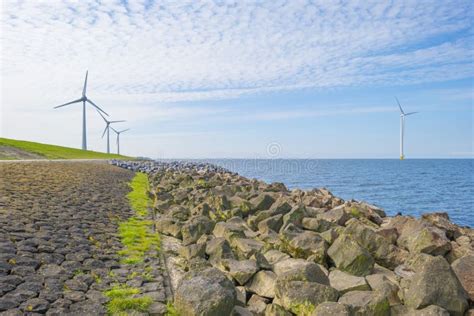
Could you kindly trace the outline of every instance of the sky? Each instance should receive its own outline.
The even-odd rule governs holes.
[[[472,158],[474,154],[474,89],[473,31],[474,9],[473,1],[370,1],[249,1],[66,1],[48,0],[24,1],[2,0],[1,4],[0,39],[1,100],[0,117],[0,136],[80,148],[82,131],[82,104],[75,104],[57,109],[52,107],[81,97],[85,71],[89,71],[87,96],[108,113],[111,119],[128,121],[116,124],[117,129],[132,129],[121,136],[121,150],[123,154],[156,158],[399,158],[399,110],[395,99],[396,95],[406,112],[419,111],[406,119],[405,155],[409,158]],[[87,107],[87,132],[89,149],[106,151],[106,138],[100,138],[105,124],[92,107]],[[112,138],[112,151],[117,149]]]

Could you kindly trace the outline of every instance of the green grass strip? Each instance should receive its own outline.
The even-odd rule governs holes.
[[[34,142],[10,139],[6,138],[0,138],[0,146],[5,146],[14,147],[21,150],[31,153],[37,154],[43,156],[48,159],[130,159],[130,157],[114,154],[110,154],[99,152],[84,150],[79,149],[53,145]]]
[[[143,217],[147,216],[148,212],[148,208],[151,203],[150,199],[148,195],[149,185],[148,176],[143,173],[136,173],[135,177],[134,177],[129,185],[132,190],[127,196],[131,207],[136,213],[138,215]]]
[[[137,173],[129,184],[131,191],[127,196],[130,206],[136,215],[129,218],[126,221],[119,223],[119,235],[124,248],[117,253],[122,257],[121,262],[125,264],[138,264],[143,262],[148,252],[160,250],[160,239],[159,234],[153,231],[153,221],[146,219],[151,202],[148,194],[149,184],[147,175],[142,173]],[[146,312],[148,308],[152,303],[152,299],[146,296],[136,297],[141,291],[137,288],[133,288],[123,284],[117,284],[103,293],[111,299],[107,304],[107,311],[109,315],[118,315],[116,316],[128,315],[130,311]]]

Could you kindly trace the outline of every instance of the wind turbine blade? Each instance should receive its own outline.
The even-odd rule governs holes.
[[[87,69],[86,74],[84,84],[82,95],[83,96],[87,95],[86,94],[87,84],[88,75],[88,71]]]
[[[107,113],[99,107],[92,101],[89,99],[85,100],[88,102],[99,110],[103,113],[107,115],[108,116],[110,115]]]
[[[106,123],[108,122],[104,115],[98,110],[96,108],[96,110],[100,115]]]
[[[397,97],[395,97],[396,100],[398,104],[400,110],[402,114],[405,114],[403,110]]]
[[[77,103],[83,101],[82,99],[78,99],[73,101],[60,105],[54,107],[55,109],[58,108],[69,105],[75,103]]]
[[[117,129],[116,131],[112,126],[109,127],[116,133],[118,133]]]
[[[127,122],[124,120],[117,120],[115,121],[110,121],[110,123],[114,123],[123,122]]]
[[[418,112],[408,112],[410,113],[406,113],[405,116],[412,115],[413,114],[420,113]]]
[[[126,129],[119,132],[122,133],[130,130],[130,128]]]
[[[106,132],[108,127],[109,127],[107,124],[101,137],[102,138],[103,138]]]

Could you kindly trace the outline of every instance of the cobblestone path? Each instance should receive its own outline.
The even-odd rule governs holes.
[[[103,315],[106,311],[104,305],[108,299],[101,293],[117,282],[139,288],[140,295],[150,295],[154,302],[144,314],[160,315],[164,312],[166,297],[158,259],[146,260],[139,269],[147,269],[147,278],[142,277],[142,271],[134,271],[138,268],[121,264],[117,253],[122,247],[117,231],[118,223],[133,215],[126,197],[129,190],[128,183],[134,175],[131,171],[111,166],[103,162],[34,162],[30,163],[0,163],[0,315]]]

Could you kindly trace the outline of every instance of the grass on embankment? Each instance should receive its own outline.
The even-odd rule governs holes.
[[[152,204],[148,194],[149,183],[147,175],[142,173],[137,173],[129,185],[132,190],[127,196],[130,205],[135,215],[123,222],[119,223],[119,234],[124,248],[118,253],[122,258],[121,262],[124,264],[137,265],[142,264],[148,252],[155,250],[159,252],[160,246],[160,239],[158,233],[153,232],[153,221],[145,219],[148,215],[148,207]],[[140,292],[138,288],[129,287],[125,284],[116,284],[111,288],[103,293],[111,300],[107,304],[107,310],[110,315],[128,315],[130,311],[145,312],[152,303],[152,299],[146,296],[140,297],[135,297]],[[145,277],[147,271],[142,275]]]
[[[99,152],[91,151],[87,151],[79,149],[59,146],[39,143],[35,142],[17,140],[4,138],[0,138],[0,146],[6,146],[13,147],[26,152],[36,154],[42,156],[46,159],[130,159],[130,157],[114,154],[108,154]]]

